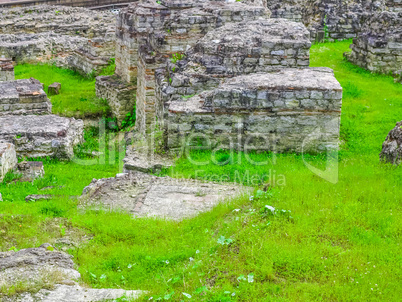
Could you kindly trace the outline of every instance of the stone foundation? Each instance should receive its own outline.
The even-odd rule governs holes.
[[[60,159],[70,159],[74,157],[73,147],[78,144],[83,142],[83,121],[70,118],[66,118],[53,115],[44,115],[40,116],[34,115],[26,116],[6,116],[0,117],[0,140],[14,144],[18,156],[30,158],[41,157],[56,157]]]
[[[18,80],[7,82],[0,82],[0,116],[9,115],[45,114],[51,113],[51,104],[46,94],[43,90],[42,84],[38,81],[32,78],[30,79]]]
[[[266,6],[271,10],[273,18],[285,18],[294,21],[302,21],[311,33],[311,39],[320,41],[325,40],[330,41],[344,39],[355,38],[370,15],[381,13],[383,11],[398,12],[402,11],[402,2],[399,0],[384,0],[374,1],[352,0],[348,1],[336,0],[267,0]]]
[[[360,34],[353,42],[351,46],[352,52],[345,54],[352,63],[369,70],[373,72],[386,73],[398,73],[398,71],[402,70],[402,12],[398,13],[383,12],[383,13],[371,17],[365,24]]]
[[[12,62],[12,59],[2,58],[0,56],[0,82],[5,81],[11,81],[15,79],[14,72],[14,66]]]
[[[122,82],[120,78],[115,76],[101,76],[96,78],[96,93],[97,97],[106,99],[110,107],[113,117],[116,117],[117,121],[119,127],[121,127],[123,121],[126,117],[127,113],[132,112],[135,107],[136,86],[130,83]]]
[[[5,175],[9,172],[14,169],[14,168],[17,164],[17,159],[16,154],[15,147],[13,144],[1,141],[0,142],[0,182],[2,181]]]
[[[109,59],[114,56],[115,48],[115,15],[109,12],[101,12],[80,8],[74,8],[43,5],[23,8],[0,9],[0,54],[11,58],[20,63],[41,63],[46,62],[60,67],[72,69],[84,75],[96,75],[109,64]]]
[[[301,151],[317,152],[337,147],[339,135],[339,126],[342,98],[342,88],[336,80],[331,70],[323,68],[319,69],[285,69],[277,73],[259,73],[235,77],[226,80],[215,89],[185,100],[171,101],[168,106],[167,131],[168,149],[176,149],[196,143],[197,138],[208,141],[209,147],[218,147],[224,149],[233,148],[239,150],[268,150],[280,152],[289,151],[303,152]],[[318,129],[320,133],[317,137],[312,136]]]
[[[133,4],[121,11],[117,23],[116,44],[116,75],[126,82],[138,84],[136,99],[137,120],[136,129],[144,134],[150,130],[162,105],[156,103],[155,78],[156,69],[163,67],[168,59],[174,54],[181,54],[192,46],[209,31],[228,23],[256,20],[261,17],[269,18],[269,12],[265,7],[251,6],[239,3],[226,3],[222,1],[194,1],[190,2],[172,1],[163,1],[159,4],[155,2],[143,0]]]

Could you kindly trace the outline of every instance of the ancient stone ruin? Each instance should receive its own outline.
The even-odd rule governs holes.
[[[381,153],[380,158],[383,162],[387,162],[396,165],[400,165],[402,162],[402,121],[396,124],[395,128],[390,131],[384,143],[383,144]]]
[[[0,54],[11,58],[19,63],[38,63],[47,62],[62,67],[73,69],[84,75],[91,74],[97,75],[109,62],[114,55],[115,45],[114,47],[115,15],[108,11],[95,11],[84,8],[44,5],[30,7],[8,8],[0,9]]]
[[[105,96],[118,85],[132,86],[132,95],[136,94],[136,132],[141,134],[152,133],[156,127],[164,132],[164,145],[169,149],[179,149],[188,138],[197,135],[207,136],[213,144],[222,143],[223,148],[235,147],[242,150],[246,144],[261,150],[302,151],[305,138],[316,129],[320,127],[322,146],[307,149],[316,150],[336,146],[339,135],[339,120],[341,107],[342,89],[329,69],[309,69],[309,50],[311,45],[309,33],[302,24],[280,19],[269,19],[270,13],[265,7],[247,5],[240,3],[163,1],[159,4],[151,1],[142,1],[130,5],[119,14],[117,30],[116,75],[109,77],[102,77],[97,80],[98,96]],[[128,98],[112,102],[129,104]],[[332,127],[324,127],[331,122]]]
[[[11,59],[7,58],[0,57],[0,82],[5,81],[10,81],[14,80],[14,66]]]
[[[377,1],[353,0],[349,1],[335,0],[267,0],[266,5],[272,12],[272,18],[285,18],[290,20],[303,22],[311,33],[311,40],[324,41],[322,40],[332,41],[342,39],[355,38],[368,18],[375,14],[380,13],[383,11],[398,12],[402,12],[402,4],[400,0],[381,0]]]
[[[149,174],[133,171],[130,173],[119,174],[113,178],[93,180],[91,184],[85,188],[80,199],[81,206],[92,209],[104,209],[114,211],[124,211],[129,213],[136,217],[157,217],[166,219],[181,220],[187,218],[193,217],[200,213],[208,211],[224,200],[230,199],[252,191],[252,188],[247,188],[237,184],[222,184],[202,182],[195,180],[190,180],[176,179],[168,177],[157,177]]]
[[[15,80],[4,82],[0,82],[0,116],[8,115],[35,114],[50,114],[52,106],[45,92],[41,83],[32,78],[31,79]]]
[[[70,118],[60,117],[56,115],[29,115],[25,116],[19,115],[7,115],[0,117],[0,140],[14,144],[17,153],[19,157],[23,156],[28,158],[41,157],[56,157],[60,159],[70,159],[74,156],[73,147],[83,141],[83,121]]]
[[[396,13],[388,12],[384,12],[379,14],[375,14],[365,22],[361,31],[351,46],[352,52],[346,54],[348,60],[357,65],[374,72],[399,75],[402,73],[402,12]]]
[[[123,297],[130,299],[138,298],[142,293],[141,291],[128,291],[121,289],[95,289],[82,287],[77,283],[82,275],[76,270],[71,256],[63,252],[57,251],[49,244],[44,244],[37,248],[33,248],[23,249],[19,251],[0,252],[0,287],[9,288],[16,284],[23,284],[28,287],[35,287],[40,286],[43,288],[36,292],[26,292],[19,295],[8,297],[1,297],[3,301],[12,302],[39,301],[51,302],[70,301],[78,301],[82,302],[101,301],[116,299]]]

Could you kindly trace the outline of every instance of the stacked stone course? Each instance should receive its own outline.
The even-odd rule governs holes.
[[[97,12],[82,8],[58,7],[47,5],[32,6],[34,7],[0,9],[0,55],[10,57],[19,62],[46,62],[75,70],[84,75],[93,73],[97,74],[109,63],[109,59],[114,56],[115,48],[115,15],[109,12]]]
[[[206,135],[214,144],[222,143],[222,148],[234,147],[242,150],[248,145],[257,150],[302,151],[304,141],[308,142],[306,148],[310,151],[322,151],[329,147],[336,147],[339,134],[339,122],[341,106],[342,90],[331,71],[324,69],[309,69],[310,34],[302,24],[280,19],[269,19],[270,13],[265,7],[232,3],[205,1],[163,1],[159,3],[144,0],[131,5],[119,14],[117,30],[116,75],[108,78],[98,77],[97,86],[105,86],[105,82],[118,78],[122,81],[136,86],[136,133],[142,135],[153,132],[158,126],[163,132],[164,145],[170,150],[182,148],[184,140],[195,134]],[[321,137],[308,139],[308,135],[315,129],[321,129]]]
[[[137,124],[137,129],[143,134],[155,120],[158,108],[162,107],[156,103],[155,78],[156,69],[163,67],[172,54],[185,52],[210,30],[231,22],[239,22],[245,20],[253,21],[261,17],[268,18],[270,13],[265,7],[249,6],[239,3],[232,3],[205,1],[161,1],[159,5],[154,1],[140,1],[121,11],[117,22],[116,41],[116,74],[121,80],[121,84],[130,83],[137,87],[136,95],[137,101],[137,120],[142,121]],[[111,82],[116,81],[115,77],[110,77]],[[119,117],[119,112],[113,112],[115,116]],[[102,77],[102,82],[105,83],[106,79]]]
[[[395,73],[395,75],[401,74],[402,70],[402,12],[397,13],[383,12],[383,13],[375,15],[368,19],[358,37],[353,42],[351,46],[352,52],[346,54],[347,58],[353,63],[373,72],[386,73]]]
[[[157,78],[157,89],[160,93],[157,103],[166,104],[159,120],[164,120],[164,131],[166,135],[167,146],[171,151],[192,143],[191,138],[208,138],[210,145],[225,148],[283,151],[315,151],[322,151],[329,147],[336,147],[339,134],[339,120],[341,107],[342,89],[329,69],[309,69],[309,50],[311,45],[308,32],[302,24],[279,19],[273,20],[266,19],[226,25],[210,32],[196,43],[194,47],[187,51],[185,60],[175,65],[169,64],[166,72],[159,71]],[[317,128],[321,128],[321,135],[319,139],[308,140],[308,136]],[[317,141],[321,141],[324,145],[320,147]]]
[[[38,115],[16,116],[9,115],[0,117],[0,140],[14,144],[17,153],[19,157],[26,157],[30,158],[37,157],[56,157],[60,159],[70,159],[74,157],[73,147],[83,141],[83,121],[51,115]]]
[[[4,82],[0,82],[0,116],[6,115],[37,114],[47,114],[51,113],[51,103],[43,89],[42,83],[32,78],[30,79],[19,80]]]
[[[288,0],[284,1],[274,0],[267,0],[267,6],[272,12],[272,18],[284,18],[295,21],[302,21],[311,33],[312,40],[327,40],[331,41],[341,39],[355,38],[368,18],[372,15],[383,11],[398,12],[402,11],[402,2],[399,0],[381,0],[377,1],[367,0],[352,0],[348,1],[336,0]]]

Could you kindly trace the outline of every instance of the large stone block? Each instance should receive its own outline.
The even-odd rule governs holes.
[[[191,145],[197,137],[204,138],[210,142],[209,146],[220,146],[225,149],[233,148],[243,150],[249,149],[258,150],[309,152],[320,152],[330,148],[337,148],[339,136],[339,126],[342,98],[342,88],[334,76],[332,70],[325,68],[312,68],[310,69],[284,69],[278,72],[249,74],[224,80],[218,87],[185,100],[178,100],[168,103],[167,107],[168,111],[166,125],[168,144],[169,149],[176,149]]]
[[[40,157],[55,157],[61,159],[70,159],[74,156],[73,147],[83,141],[83,121],[70,118],[61,117],[54,115],[47,115],[37,116],[33,115],[23,116],[9,116],[0,116],[0,139],[15,144],[16,151],[18,156],[31,158]]]
[[[382,150],[380,155],[380,159],[384,162],[387,162],[396,165],[400,165],[402,162],[402,121],[397,123],[394,129],[391,130],[388,135],[382,146]]]
[[[17,80],[5,82],[0,82],[0,116],[7,115],[45,114],[51,113],[51,103],[43,89],[43,85],[37,80],[32,78],[30,79]]]
[[[16,154],[15,147],[13,144],[5,142],[0,141],[0,182],[2,181],[5,175],[15,167],[18,161],[17,160]]]

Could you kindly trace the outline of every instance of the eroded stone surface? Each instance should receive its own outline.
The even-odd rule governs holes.
[[[96,95],[100,98],[106,99],[107,100],[113,115],[116,119],[119,127],[123,126],[122,125],[122,121],[126,118],[127,114],[133,112],[136,101],[135,95],[137,86],[132,83],[128,83],[123,81],[119,78],[115,76],[100,76],[96,78]]]
[[[78,285],[56,285],[53,290],[42,289],[38,293],[34,294],[26,293],[15,299],[5,299],[4,302],[76,302],[112,301],[119,298],[124,297],[128,299],[135,299],[142,295],[142,291],[115,289],[95,289],[82,287]]]
[[[6,252],[0,252],[0,286],[9,286],[18,282],[24,282],[32,285],[36,282],[41,282],[45,278],[55,279],[55,283],[59,283],[65,280],[75,280],[80,278],[80,274],[75,270],[73,262],[70,255],[62,252],[54,251],[46,244],[45,244],[38,248],[30,248],[21,250],[17,252],[12,251]]]
[[[119,174],[114,178],[93,180],[91,184],[85,188],[81,197],[81,203],[83,207],[89,207],[102,208],[115,211],[123,210],[132,214],[137,217],[157,217],[178,220],[194,216],[202,212],[208,211],[221,202],[241,195],[251,189],[239,185],[231,184],[204,183],[194,180],[176,179],[168,177],[158,177],[138,172],[130,172],[132,173]]]
[[[11,58],[4,58],[0,57],[0,82],[5,81],[10,81],[14,80],[14,66]]]
[[[402,121],[397,123],[394,129],[391,130],[382,146],[382,150],[380,155],[380,159],[385,162],[387,162],[396,165],[400,165],[402,162]]]
[[[400,73],[402,69],[402,12],[396,13],[384,12],[379,14],[374,15],[365,22],[360,33],[351,46],[352,52],[344,55],[353,63],[373,72],[386,73]]]
[[[80,279],[80,274],[76,269],[71,256],[63,252],[57,251],[48,244],[44,244],[37,248],[30,248],[21,250],[17,252],[12,251],[0,253],[0,286],[10,287],[15,284],[22,283],[29,288],[36,289],[40,291],[28,292],[11,296],[0,295],[1,301],[14,302],[51,302],[104,301],[110,299],[116,299],[124,296],[128,298],[136,298],[143,293],[140,291],[127,291],[120,289],[94,289],[81,287],[76,282]],[[47,289],[41,287],[52,288]]]
[[[29,158],[50,156],[51,157],[56,157],[60,159],[70,159],[74,156],[73,147],[83,141],[83,121],[72,118],[61,117],[54,115],[46,115],[36,116],[32,115],[24,116],[16,116],[4,116],[0,117],[0,139],[14,143],[18,157],[24,156]]]
[[[36,79],[30,78],[31,79],[26,79],[3,82],[0,82],[0,116],[9,115],[45,114],[51,113],[51,103],[43,89],[43,85]]]
[[[28,182],[34,181],[36,179],[41,178],[43,177],[45,173],[44,169],[43,162],[35,161],[25,161],[18,163],[16,167],[16,171],[18,174],[22,174],[22,176],[19,180],[19,181]]]
[[[46,62],[62,67],[66,67],[77,71],[84,75],[91,74],[98,74],[109,62],[109,58],[114,57],[115,45],[115,15],[108,11],[96,11],[83,8],[46,5],[37,5],[39,6],[0,9],[0,54],[13,58],[19,62],[41,63]]]
[[[14,169],[14,168],[17,164],[18,161],[16,155],[15,147],[13,144],[5,142],[0,141],[0,182],[2,181],[5,175],[9,172]]]
[[[148,144],[147,142],[142,142],[136,137],[130,139],[126,137],[127,142],[131,141],[132,143],[126,146],[126,152],[125,157],[123,160],[124,163],[123,170],[126,174],[131,171],[137,171],[147,173],[159,173],[162,169],[170,167],[174,165],[174,160],[170,158],[165,154],[161,155],[155,151],[156,148],[155,143]],[[155,137],[151,134],[149,139],[155,141]]]
[[[342,100],[342,88],[333,75],[332,70],[325,68],[313,68],[309,69],[285,69],[279,72],[267,73],[259,73],[234,77],[225,81],[215,89],[198,95],[186,100],[171,101],[168,106],[169,113],[167,118],[168,144],[169,149],[176,149],[186,145],[191,145],[190,137],[207,137],[210,141],[210,145],[217,145],[223,148],[269,150],[281,152],[288,151],[300,152],[305,151],[320,152],[330,148],[337,148],[339,133],[339,124]],[[318,130],[320,136],[311,140],[311,136]]]

